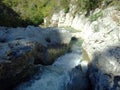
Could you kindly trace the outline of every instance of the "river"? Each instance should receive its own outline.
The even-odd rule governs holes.
[[[70,73],[73,69],[74,68],[80,64],[81,60],[81,50],[79,45],[75,43],[72,45],[71,52],[69,52],[57,58],[53,64],[48,66],[39,65],[38,68],[39,66],[39,71],[29,80],[28,81],[21,84],[14,89],[15,90],[68,90],[69,86],[68,88],[68,83],[72,83],[70,77]]]

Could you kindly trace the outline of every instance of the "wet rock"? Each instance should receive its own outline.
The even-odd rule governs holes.
[[[0,89],[7,90],[9,88],[11,88],[18,83],[28,77],[32,75],[32,73],[33,75],[35,71],[34,68],[33,61],[31,57],[27,57],[27,54],[23,55],[19,56],[21,57],[16,57],[12,58],[9,60],[1,60],[0,65]]]
[[[27,78],[35,73],[35,64],[40,63],[41,63],[43,59],[44,61],[44,52],[45,48],[41,45],[37,43],[30,42],[22,40],[16,41],[16,40],[12,42],[9,42],[9,44],[4,44],[1,49],[0,52],[1,50],[0,63],[0,89],[6,90],[7,89],[10,87],[12,87],[26,78]],[[21,42],[23,41],[24,43]],[[4,47],[6,48],[3,48]]]
[[[6,42],[6,31],[5,30],[1,30],[0,33],[0,43],[2,43]],[[4,28],[3,27],[3,29],[4,29]]]
[[[118,90],[120,89],[116,89],[120,87],[118,83],[119,83],[120,79],[120,48],[119,46],[115,46],[113,47],[109,47],[109,49],[105,50],[106,51],[99,53],[101,52],[97,53],[97,52],[95,53],[93,61],[90,63],[89,68],[89,77],[91,81],[93,88],[93,89],[98,90]]]
[[[81,69],[81,66],[78,66],[73,69],[72,70],[70,73],[70,81],[67,86],[67,90],[91,90],[90,83],[89,84],[88,74],[83,72]]]
[[[68,90],[66,89],[71,90],[76,90],[81,89],[86,90],[84,86],[86,86],[83,84],[86,84],[87,80],[82,81],[82,82],[80,81],[79,80],[85,76],[84,80],[86,78],[86,74],[80,71],[82,70],[78,68],[80,67],[76,67],[75,71],[73,68],[79,64],[80,60],[80,55],[81,57],[80,53],[74,52],[70,52],[68,53],[64,55],[63,55],[56,60],[52,65],[46,66],[39,67],[40,70],[42,70],[42,73],[41,71],[30,80],[27,82],[23,83],[16,88],[15,90]],[[79,89],[78,87],[80,82],[82,83],[83,82],[83,83]],[[71,82],[73,82],[71,86],[70,82],[69,85],[68,82],[69,82],[73,81]],[[67,83],[68,85],[68,89],[67,87]],[[52,50],[54,51],[53,48]],[[56,47],[55,45],[54,47]],[[70,75],[69,73],[70,71]],[[80,75],[80,79],[79,78]],[[53,54],[52,55],[53,57]],[[78,81],[77,80],[78,78]],[[72,86],[72,89],[71,87]]]
[[[39,27],[29,26],[26,28],[19,28],[21,27],[15,28],[6,28],[8,29],[0,27],[0,90],[4,90],[11,89],[12,87],[35,73],[35,65],[39,64],[48,65],[53,63],[55,59],[56,58],[64,53],[65,53],[66,49],[67,49],[67,45],[65,46],[61,46],[59,45],[65,44],[69,44],[71,37],[70,33],[64,30],[60,31],[61,30],[50,28],[42,29]],[[53,46],[53,49],[51,49],[51,46]],[[65,38],[67,39],[64,39]],[[59,47],[56,47],[57,46]],[[63,48],[64,47],[66,48]]]

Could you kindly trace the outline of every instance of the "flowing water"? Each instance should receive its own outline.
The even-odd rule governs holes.
[[[39,68],[40,69],[38,73],[35,75],[34,75],[32,79],[28,81],[23,83],[16,88],[15,90],[67,90],[67,84],[70,83],[70,77],[69,72],[78,65],[79,65],[81,60],[80,61],[81,55],[80,46],[79,46],[75,44],[72,47],[71,52],[67,53],[64,55],[58,58],[53,64],[48,66],[44,66],[40,65]]]

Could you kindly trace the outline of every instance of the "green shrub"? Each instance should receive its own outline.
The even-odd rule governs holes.
[[[63,11],[66,13],[68,13],[69,9],[69,4],[70,0],[60,0],[61,8],[65,10]]]
[[[100,12],[93,14],[89,16],[89,19],[92,23],[92,21],[96,21],[98,18],[103,16],[103,15],[102,11],[98,11]]]
[[[103,2],[105,3],[105,7],[109,6],[107,5],[112,5],[117,6],[117,9],[120,10],[120,1],[118,0],[0,0],[0,25],[11,26],[25,26],[29,24],[36,25],[42,24],[43,22],[44,17],[48,17],[51,16],[54,11],[59,13],[60,9],[64,9],[64,12],[67,13],[69,12],[69,7],[70,1],[73,4],[77,5],[76,12],[77,14],[80,11],[84,12],[88,11],[87,12],[86,16],[89,15],[91,10],[95,10],[96,8],[101,7],[101,6]],[[93,21],[100,15],[93,15],[95,16],[91,16],[91,18]]]
[[[49,14],[53,13],[53,9],[57,7],[58,5],[58,1],[54,0],[1,0],[0,3],[0,12],[1,10],[0,16],[1,16],[0,18],[1,22],[0,20],[0,25],[11,26],[25,26],[29,24],[35,25],[39,25],[43,23],[44,16],[45,17],[49,15]],[[10,16],[12,17],[9,17]]]
[[[116,6],[119,11],[120,11],[120,1],[118,0],[112,0],[110,4],[112,6]]]
[[[77,0],[76,4],[77,6],[77,11],[83,11],[81,12],[93,10],[96,9],[96,8],[101,6],[103,0]]]

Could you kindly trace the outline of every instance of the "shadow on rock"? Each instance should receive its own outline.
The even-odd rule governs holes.
[[[66,30],[58,30],[53,28],[49,28],[43,29],[39,27],[29,26],[26,28],[7,28],[7,30],[5,30],[6,28],[4,27],[0,28],[1,29],[0,40],[1,40],[0,45],[0,90],[9,90],[16,86],[18,84],[25,80],[27,78],[32,76],[36,71],[36,65],[40,64],[47,65],[48,65],[54,62],[57,57],[65,53],[69,43],[71,39],[71,37],[70,33],[65,31]],[[4,40],[6,41],[3,41]]]
[[[89,76],[92,86],[93,90],[120,90],[120,46],[119,44],[115,46],[112,46],[102,52],[98,52],[94,53],[94,57],[90,64],[89,65]]]
[[[67,86],[67,90],[92,90],[90,86],[91,86],[89,81],[88,74],[89,73],[84,73],[81,69],[79,65],[77,66],[73,69],[72,70],[70,73],[70,80]]]

